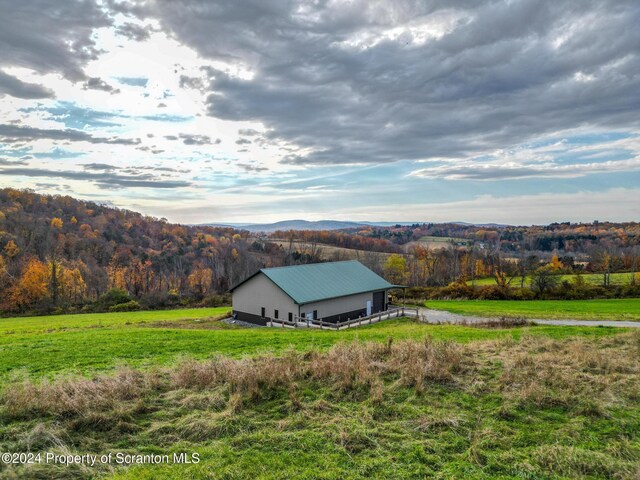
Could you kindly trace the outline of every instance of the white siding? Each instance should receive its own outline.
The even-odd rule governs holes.
[[[370,292],[325,300],[299,306],[301,312],[307,312],[318,311],[318,318],[324,318],[335,315],[338,315],[358,310],[366,309],[367,301],[372,301],[373,297],[373,293]]]
[[[264,307],[266,317],[274,317],[274,309],[279,310],[279,318],[287,320],[289,311],[295,316],[298,315],[298,307],[288,295],[287,295],[262,273],[260,273],[233,291],[232,300],[233,310],[260,316],[261,312],[261,308]]]

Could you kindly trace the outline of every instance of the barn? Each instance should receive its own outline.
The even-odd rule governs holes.
[[[302,319],[320,319],[326,322],[335,323],[387,310],[387,291],[396,287],[357,261],[332,262],[261,269],[231,289],[234,318],[265,326],[270,319],[281,319],[291,321]]]

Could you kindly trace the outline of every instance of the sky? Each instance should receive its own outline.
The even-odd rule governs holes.
[[[81,0],[0,0],[0,185],[66,195],[125,208],[182,223],[269,222],[287,219],[422,222],[462,221],[479,223],[542,224],[560,221],[640,221],[640,3],[636,0],[473,1],[417,0],[292,1],[288,0]]]

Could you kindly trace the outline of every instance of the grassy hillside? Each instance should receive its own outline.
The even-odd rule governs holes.
[[[428,335],[438,339],[449,339],[462,342],[508,336],[520,338],[525,329],[489,330],[452,326],[432,326],[419,324],[406,320],[390,321],[372,326],[337,332],[300,329],[300,330],[261,328],[251,329],[235,328],[215,320],[226,308],[102,314],[0,319],[0,380],[27,374],[35,377],[66,373],[86,373],[113,368],[122,364],[145,367],[170,364],[182,356],[206,358],[219,354],[237,357],[268,352],[281,352],[291,347],[300,350],[315,348],[325,349],[340,341],[385,341],[390,337],[397,339],[418,339]],[[597,335],[608,333],[607,329],[532,327],[525,331],[532,335],[545,335],[560,338],[574,334]]]
[[[298,329],[241,328],[218,321],[225,308],[2,319],[0,325],[0,452],[51,452],[55,454],[164,454],[199,453],[199,464],[167,464],[71,466],[46,464],[16,465],[0,464],[0,478],[225,479],[268,479],[313,478],[339,479],[440,477],[445,478],[632,478],[640,473],[640,404],[636,395],[640,388],[640,333],[610,328],[570,327],[521,327],[509,329],[488,329],[446,325],[423,325],[404,318],[341,332]]]
[[[369,251],[360,249],[342,247],[323,243],[314,243],[297,240],[291,242],[294,248],[302,252],[307,252],[316,251],[321,258],[326,259],[332,259],[337,258],[343,260],[353,260],[374,259],[382,265],[392,253],[384,252]],[[275,244],[282,245],[283,250],[287,250],[290,242],[286,240],[271,239]]]
[[[202,308],[167,310],[124,312],[118,312],[45,316],[0,318],[0,333],[24,333],[45,332],[49,333],[58,330],[64,330],[111,327],[134,325],[159,322],[180,322],[186,320],[202,320],[210,318],[218,318],[231,314],[231,307],[216,307],[214,308]]]
[[[522,301],[500,300],[431,300],[425,303],[427,307],[465,315],[492,316],[503,316],[533,318],[604,320],[640,320],[640,299],[633,298],[631,299],[580,300],[542,300]]]
[[[282,332],[298,347],[304,339],[342,336],[346,341],[328,349],[308,348],[240,359],[219,356],[205,362],[186,359],[168,367],[140,370],[121,368],[113,374],[87,378],[67,377],[44,383],[24,381],[7,385],[0,400],[0,450],[64,453],[199,454],[199,464],[62,466],[38,465],[0,465],[1,478],[87,478],[138,479],[309,478],[342,479],[387,478],[636,478],[640,473],[640,404],[637,397],[640,384],[640,364],[636,361],[640,340],[638,332],[553,339],[542,335],[506,335],[479,329],[473,331],[499,339],[461,343],[431,339],[352,343],[353,332]],[[418,339],[428,332],[470,340],[470,329],[425,327],[420,331],[409,329]],[[359,330],[360,335],[397,331],[416,326],[400,320]],[[238,330],[214,331],[222,343],[238,334]],[[260,336],[258,329],[242,333]]]
[[[626,285],[630,284],[632,273],[612,273],[610,276],[611,285]],[[582,274],[581,276],[587,284],[594,285],[602,285],[603,281],[603,277],[602,274]],[[466,282],[470,285],[472,284],[477,286],[490,285],[496,285],[496,281],[492,276],[487,278],[482,278]],[[564,281],[573,282],[575,278],[575,275],[559,275],[559,281]],[[521,277],[515,277],[511,282],[511,286],[518,287],[521,285]],[[525,277],[525,286],[530,286],[530,277]]]

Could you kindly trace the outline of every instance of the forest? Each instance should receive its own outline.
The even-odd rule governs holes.
[[[367,254],[355,257],[392,282],[413,287],[412,293],[420,297],[491,298],[569,297],[570,293],[580,298],[640,295],[636,273],[640,264],[640,223],[553,224],[545,226],[477,226],[454,224],[422,224],[337,231],[291,231],[260,235],[230,228],[182,225],[130,211],[66,196],[39,195],[31,190],[0,189],[0,311],[4,313],[56,313],[80,311],[123,311],[144,308],[168,308],[180,306],[216,306],[228,303],[227,290],[259,268],[344,259],[339,253],[326,254],[316,245],[328,245]],[[438,249],[420,241],[424,237],[451,238]],[[619,272],[629,273],[628,280],[618,284],[610,279]],[[597,274],[597,281],[585,282],[579,278],[581,274]],[[477,279],[489,279],[490,284],[474,286]],[[452,239],[466,239],[464,245]]]

